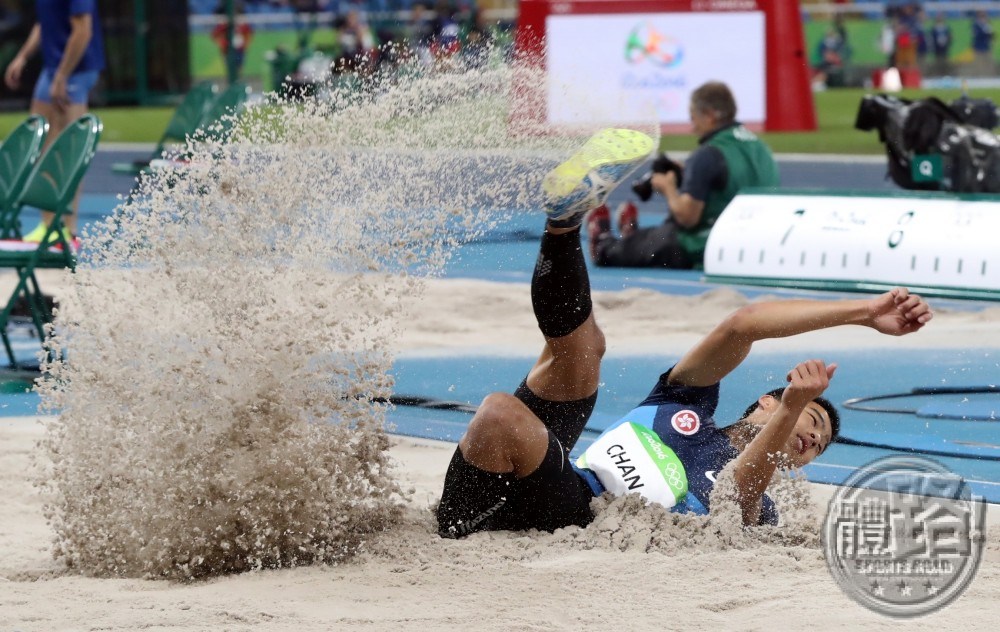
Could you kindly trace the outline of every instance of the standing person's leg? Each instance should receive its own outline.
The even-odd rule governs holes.
[[[64,215],[62,219],[63,223],[71,238],[74,239],[78,236],[78,218],[79,204],[82,188],[82,183],[76,190],[72,207],[72,214]],[[72,122],[87,114],[88,110],[88,103],[73,103],[62,110],[63,118],[61,128],[62,131]],[[46,212],[42,214],[43,219],[47,224],[51,222],[53,217],[52,213]]]
[[[44,150],[47,151],[50,145],[68,125],[88,112],[88,103],[89,93],[97,79],[97,72],[80,73],[72,76],[68,82],[68,92],[70,103],[64,107],[59,107],[52,103],[49,94],[51,83],[50,71],[45,70],[39,79],[34,92],[30,108],[31,113],[43,116],[49,124],[49,131],[45,141]],[[23,237],[27,241],[41,241],[54,216],[51,211],[41,210],[42,223]],[[75,237],[77,233],[77,213],[79,204],[80,190],[79,187],[75,195],[72,214],[63,217],[63,222],[71,236]]]
[[[480,529],[554,528],[589,522],[589,489],[571,468],[568,456],[592,411],[595,403],[604,338],[593,317],[588,276],[580,242],[579,226],[588,209],[602,203],[612,188],[653,149],[651,138],[638,143],[631,133],[611,130],[590,140],[583,150],[550,174],[564,191],[553,196],[562,208],[549,210],[550,220],[543,235],[532,281],[532,302],[538,325],[546,340],[541,356],[513,396],[499,393],[489,395],[478,408],[451,461],[437,513],[440,535],[457,538]],[[576,177],[576,182],[567,187],[565,180]]]
[[[49,101],[39,98],[39,92],[45,89],[41,77],[36,88],[35,97],[31,100],[30,113],[44,117],[48,123],[49,129],[43,145],[43,153],[47,151],[55,139],[65,127],[64,120],[59,109]],[[41,222],[32,230],[24,234],[24,241],[39,242],[44,238],[48,226],[54,214],[50,211],[41,209]]]

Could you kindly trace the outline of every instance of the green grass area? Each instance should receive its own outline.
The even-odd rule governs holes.
[[[853,125],[859,102],[866,91],[861,89],[834,89],[814,95],[819,128],[816,132],[790,133],[764,133],[763,138],[777,153],[881,154],[884,150],[875,132],[862,132],[854,129]],[[146,107],[142,108],[100,108],[94,110],[104,123],[102,142],[134,142],[153,143],[159,139],[173,111],[171,107]],[[663,138],[662,146],[665,151],[689,151],[697,145],[693,135],[670,135]],[[959,90],[904,90],[900,96],[913,99],[934,95],[948,102],[959,96]],[[0,138],[6,137],[10,130],[25,118],[25,113],[1,113],[0,118]],[[970,90],[970,96],[990,98],[1000,103],[1000,89]]]
[[[776,133],[764,134],[764,138],[777,152],[784,153],[876,154],[884,153],[884,146],[879,142],[877,132],[862,132],[853,127],[861,97],[870,92],[863,89],[842,88],[814,94],[819,128],[816,132],[802,133]],[[934,95],[948,103],[962,95],[960,90],[903,90],[898,96],[910,99],[918,99]],[[977,98],[989,98],[1000,103],[1000,89],[970,90],[970,96]]]
[[[762,137],[776,153],[839,154],[882,154],[885,147],[880,143],[876,132],[862,132],[853,127],[860,99],[870,92],[863,89],[841,88],[814,94],[817,116],[818,130],[813,132],[802,132],[762,133]],[[661,145],[665,151],[689,151],[697,145],[694,135],[671,135],[663,138]],[[947,103],[960,96],[960,90],[903,90],[898,96],[909,99],[917,99],[929,96],[936,96]],[[970,97],[978,98],[989,98],[1000,104],[1000,89],[969,90]]]
[[[886,62],[886,55],[881,48],[881,37],[884,21],[877,19],[849,18],[843,20],[851,52],[850,62],[856,65],[869,66],[883,66]],[[946,20],[951,28],[953,39],[949,54],[949,60],[958,65],[971,62],[973,55],[971,48],[971,21],[968,17],[958,18],[951,17]],[[816,63],[818,59],[817,51],[818,45],[832,25],[832,19],[814,19],[805,21],[803,27],[808,56],[812,63]],[[1000,19],[992,19],[991,23],[995,31],[1000,30]],[[994,46],[994,59],[1000,61],[1000,46]],[[928,19],[924,26],[926,30],[933,26],[933,19]]]
[[[245,59],[241,75],[245,79],[260,82],[267,87],[271,86],[270,68],[265,56],[270,51],[280,48],[290,52],[298,51],[299,36],[294,30],[278,30],[276,31],[261,31],[253,35],[245,54]],[[225,61],[218,46],[208,34],[191,34],[190,42],[191,76],[194,81],[207,80],[216,80],[226,75]],[[335,47],[335,36],[331,29],[317,31],[309,40],[310,46],[316,49],[330,51]]]
[[[92,111],[103,121],[104,128],[101,143],[114,142],[154,143],[159,139],[173,113],[173,107],[145,107],[141,108],[97,108]],[[13,128],[26,118],[27,112],[0,112],[0,138],[5,138]]]

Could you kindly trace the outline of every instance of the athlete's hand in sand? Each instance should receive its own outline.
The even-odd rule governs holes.
[[[788,410],[800,410],[824,392],[828,386],[837,368],[835,363],[827,365],[821,360],[808,360],[799,364],[789,372],[786,378],[789,383],[782,394],[781,401]]]
[[[933,314],[930,308],[922,298],[914,294],[910,294],[906,288],[898,287],[871,300],[870,305],[871,319],[869,325],[881,333],[898,336],[915,332],[921,328],[932,319]]]

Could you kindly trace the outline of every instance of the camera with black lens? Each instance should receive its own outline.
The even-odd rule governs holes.
[[[634,181],[632,185],[632,190],[641,201],[645,202],[649,200],[653,194],[652,181],[653,174],[664,174],[670,172],[674,172],[676,177],[677,185],[680,186],[682,181],[682,166],[668,157],[665,153],[661,153],[654,159],[650,171],[640,178]]]

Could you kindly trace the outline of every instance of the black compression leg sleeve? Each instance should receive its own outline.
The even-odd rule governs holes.
[[[539,255],[532,279],[531,292],[533,307],[540,330],[547,338],[556,338],[568,335],[584,323],[591,313],[592,307],[589,279],[578,230],[556,235],[545,232],[542,237]]]
[[[460,538],[476,531],[489,529],[490,517],[498,511],[512,499],[517,480],[513,472],[507,473],[490,473],[477,468],[466,461],[459,448],[456,449],[446,475],[441,501],[437,510],[438,532],[440,536],[450,538]]]

